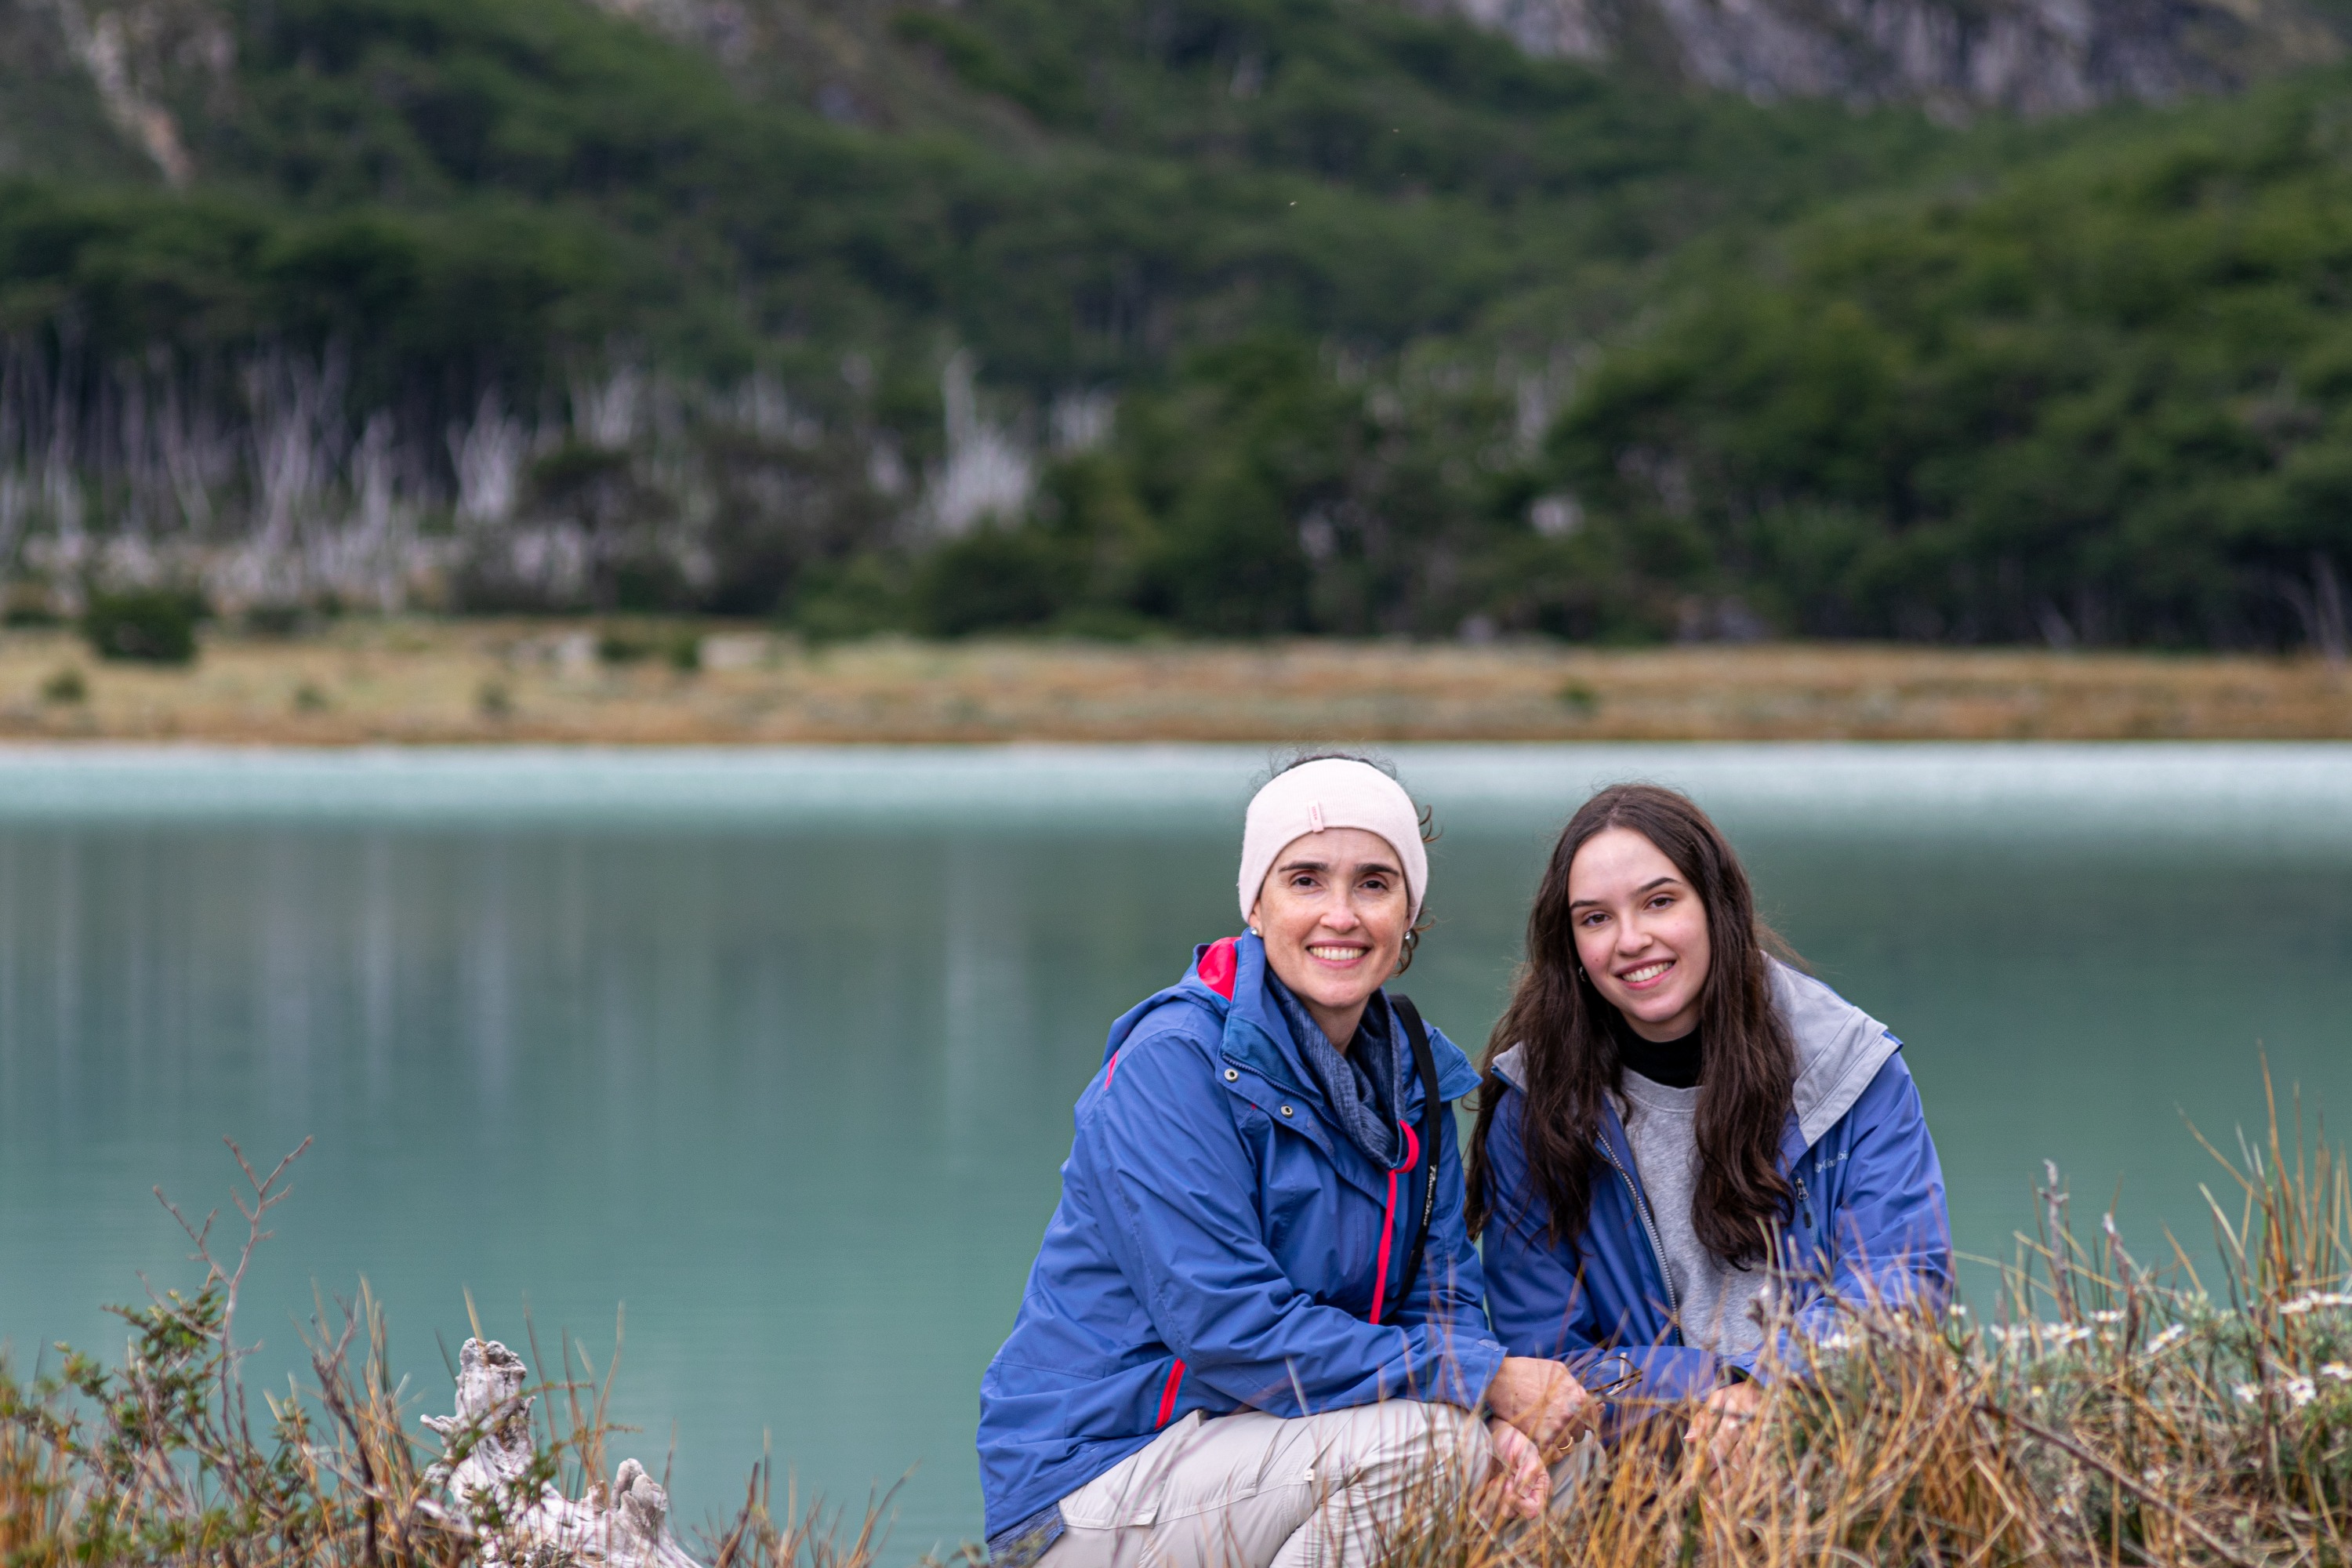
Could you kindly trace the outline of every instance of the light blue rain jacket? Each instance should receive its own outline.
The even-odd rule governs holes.
[[[1076,1102],[1075,1143],[1062,1169],[1063,1187],[1012,1331],[982,1378],[978,1444],[989,1537],[1002,1548],[1016,1527],[1052,1524],[1045,1510],[1148,1444],[1160,1429],[1195,1409],[1214,1415],[1252,1408],[1286,1418],[1404,1396],[1475,1407],[1504,1358],[1484,1321],[1479,1259],[1465,1231],[1463,1180],[1452,1116],[1443,1117],[1437,1201],[1414,1289],[1384,1325],[1367,1321],[1377,1289],[1389,1301],[1402,1280],[1423,1179],[1417,1144],[1425,1088],[1408,1058],[1400,1116],[1405,1163],[1393,1172],[1375,1166],[1339,1130],[1268,991],[1263,942],[1248,935],[1202,947],[1183,982],[1142,1002],[1112,1026],[1102,1068]],[[1476,1073],[1456,1046],[1432,1030],[1441,1097],[1451,1101],[1476,1087]]]
[[[1952,1279],[1949,1226],[1940,1168],[1916,1087],[1886,1028],[1819,982],[1775,962],[1773,1000],[1795,1041],[1799,1071],[1779,1164],[1793,1190],[1792,1213],[1780,1239],[1780,1265],[1796,1307],[1792,1331],[1816,1339],[1834,1332],[1844,1308],[1872,1300],[1942,1309]],[[1664,1263],[1625,1130],[1614,1104],[1604,1107],[1590,1215],[1580,1234],[1557,1246],[1546,1239],[1549,1208],[1528,1184],[1520,1121],[1527,1105],[1523,1054],[1517,1046],[1496,1057],[1484,1092],[1502,1095],[1487,1137],[1488,1224],[1483,1246],[1493,1328],[1511,1353],[1567,1360],[1593,1388],[1617,1387],[1619,1399],[1675,1401],[1717,1387],[1727,1360],[1755,1374],[1756,1355],[1725,1358],[1682,1342]]]

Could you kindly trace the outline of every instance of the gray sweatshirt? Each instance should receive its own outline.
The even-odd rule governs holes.
[[[1753,1352],[1761,1343],[1761,1327],[1754,1310],[1769,1277],[1761,1262],[1742,1269],[1727,1264],[1707,1250],[1696,1234],[1691,1215],[1700,1163],[1695,1131],[1695,1115],[1700,1090],[1663,1085],[1627,1069],[1619,1107],[1635,1158],[1636,1169],[1660,1235],[1668,1277],[1679,1304],[1684,1342],[1727,1355]]]

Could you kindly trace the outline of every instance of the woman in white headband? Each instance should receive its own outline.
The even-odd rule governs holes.
[[[1013,1568],[1370,1568],[1407,1505],[1488,1488],[1496,1505],[1532,1515],[1548,1499],[1546,1463],[1587,1416],[1589,1396],[1557,1362],[1507,1356],[1485,1324],[1479,1261],[1464,1227],[1464,1184],[1448,1102],[1477,1083],[1463,1053],[1381,986],[1408,962],[1428,883],[1421,814],[1395,779],[1361,759],[1324,755],[1294,764],[1261,788],[1248,809],[1237,889],[1246,932],[1200,947],[1183,981],[1137,1005],[1112,1026],[1102,1068],[1081,1097],[1062,1191],[1012,1332],[984,1376],[979,1443],[991,1552]]]

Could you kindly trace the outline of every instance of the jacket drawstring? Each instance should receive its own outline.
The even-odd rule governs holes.
[[[1412,1170],[1419,1162],[1421,1151],[1417,1133],[1410,1124],[1401,1120],[1397,1123],[1405,1139],[1406,1157],[1402,1164],[1387,1172],[1385,1205],[1371,1304],[1366,1321],[1376,1324],[1381,1321],[1391,1257],[1399,1173]],[[1165,1427],[1173,1415],[1181,1386],[1187,1369],[1182,1358],[1174,1358],[1162,1388],[1156,1426]],[[1116,1052],[1106,1074],[1106,1088],[1118,1063]]]
[[[1398,1175],[1419,1163],[1420,1152],[1418,1137],[1412,1126],[1400,1119],[1398,1124],[1406,1140],[1406,1158],[1402,1165],[1388,1172],[1385,1212],[1378,1256],[1375,1283],[1367,1321],[1377,1324],[1381,1320],[1391,1260],[1396,1203]]]

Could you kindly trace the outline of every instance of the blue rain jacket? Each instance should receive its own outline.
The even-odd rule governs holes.
[[[1185,979],[1129,1010],[1111,1026],[1102,1068],[1079,1098],[1062,1189],[1010,1334],[982,1377],[978,1447],[990,1538],[1026,1523],[1149,1443],[1160,1429],[1195,1409],[1215,1415],[1250,1409],[1289,1417],[1403,1396],[1475,1407],[1504,1359],[1483,1318],[1480,1260],[1466,1234],[1459,1153],[1452,1116],[1442,1119],[1438,1195],[1415,1288],[1386,1325],[1367,1322],[1381,1260],[1381,1295],[1393,1301],[1423,1189],[1417,1142],[1426,1087],[1408,1064],[1402,1106],[1405,1164],[1393,1173],[1375,1166],[1341,1133],[1269,993],[1262,942],[1248,935],[1201,947]],[[1441,1098],[1453,1100],[1476,1088],[1477,1075],[1459,1048],[1432,1029]]]
[[[1780,1148],[1780,1169],[1793,1188],[1793,1211],[1781,1236],[1778,1264],[1794,1298],[1793,1332],[1819,1339],[1833,1333],[1843,1308],[1875,1300],[1942,1309],[1953,1272],[1942,1173],[1916,1090],[1891,1033],[1821,983],[1775,963],[1773,998],[1796,1043],[1799,1070],[1792,1111]],[[1517,1046],[1497,1057],[1486,1091],[1502,1095],[1489,1130],[1485,1260],[1493,1327],[1511,1353],[1564,1359],[1595,1390],[1615,1386],[1620,1400],[1675,1401],[1716,1388],[1728,1362],[1755,1375],[1758,1356],[1724,1357],[1682,1342],[1661,1248],[1653,1236],[1633,1151],[1615,1105],[1604,1108],[1590,1215],[1581,1234],[1558,1246],[1546,1239],[1549,1208],[1528,1186],[1520,1121],[1526,1106],[1523,1058]]]

